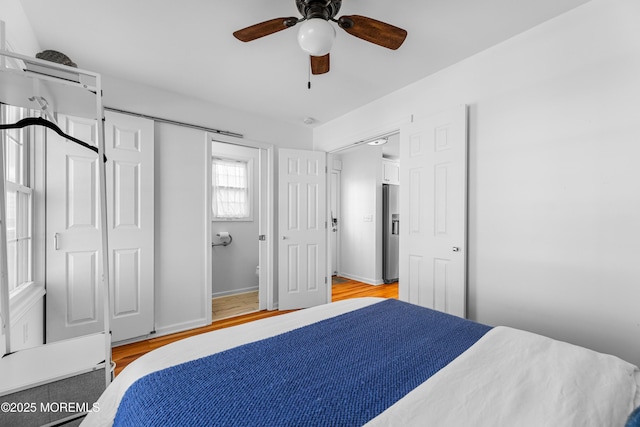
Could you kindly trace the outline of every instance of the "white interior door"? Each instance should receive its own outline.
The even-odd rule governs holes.
[[[103,320],[103,309],[99,263],[98,157],[93,153],[49,131],[47,147],[47,306],[47,341],[51,342],[101,331]],[[107,200],[111,289],[111,317],[112,341],[118,341],[147,334],[153,330],[153,121],[109,112],[105,126],[107,166]],[[61,128],[68,134],[87,142],[96,143],[96,121],[60,115],[58,120]]]
[[[47,228],[48,234],[46,240],[47,251],[46,296],[46,328],[47,342],[57,341],[87,334],[100,332],[103,328],[103,311],[99,265],[100,234],[99,229],[98,155],[63,138],[48,130],[47,135]],[[61,129],[68,134],[97,147],[97,125],[95,120],[76,118],[59,115],[58,120]]]
[[[403,300],[463,317],[466,315],[466,272],[467,174],[467,107],[463,105],[451,110],[425,118],[418,118],[401,130],[401,169],[400,204],[401,208],[399,297]]]
[[[111,285],[110,292],[112,341],[119,341],[149,334],[154,329],[154,124],[152,120],[111,112],[105,112],[105,151],[108,159],[107,168],[107,203],[109,230],[110,269]]]
[[[279,309],[284,310],[309,307],[326,303],[328,284],[326,260],[326,153],[287,149],[279,149],[279,161],[278,242],[279,263],[278,274],[279,280],[278,293]]]

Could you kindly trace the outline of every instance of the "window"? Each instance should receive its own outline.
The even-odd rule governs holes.
[[[213,220],[250,220],[252,215],[251,206],[251,193],[249,185],[250,179],[250,161],[236,159],[213,157],[212,162],[212,198]]]
[[[4,130],[2,137],[4,156],[6,203],[7,252],[8,270],[8,286],[9,294],[13,293],[31,283],[33,279],[33,254],[32,247],[33,225],[32,203],[33,191],[31,187],[30,170],[30,128]],[[2,123],[14,123],[30,114],[27,109],[1,104],[0,117]]]

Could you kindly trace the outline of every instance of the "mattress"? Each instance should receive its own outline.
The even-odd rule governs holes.
[[[637,367],[618,358],[527,332],[505,327],[487,327],[465,320],[448,326],[438,323],[442,315],[410,304],[374,298],[361,298],[324,305],[188,338],[157,349],[133,362],[119,374],[98,401],[99,410],[88,414],[82,425],[91,426],[132,425],[131,416],[140,416],[146,425],[224,425],[221,421],[213,422],[212,405],[203,411],[196,401],[233,395],[218,384],[203,386],[201,391],[183,395],[182,384],[194,383],[215,375],[201,375],[217,367],[223,374],[233,369],[243,372],[242,365],[231,369],[222,364],[241,359],[234,352],[241,351],[242,357],[263,358],[277,369],[294,354],[286,345],[304,355],[326,350],[339,340],[336,334],[354,333],[341,338],[348,349],[350,341],[360,355],[338,354],[337,360],[350,359],[335,372],[325,375],[336,381],[325,386],[323,377],[293,373],[285,381],[293,384],[298,377],[303,387],[319,383],[303,399],[286,406],[286,397],[275,397],[268,382],[253,390],[248,403],[238,403],[237,413],[252,413],[247,407],[262,406],[281,410],[244,423],[251,425],[273,425],[274,415],[281,425],[328,425],[409,426],[414,425],[461,426],[622,426],[633,409],[640,405],[640,373]],[[379,336],[383,345],[403,346],[399,354],[415,354],[405,360],[375,367],[376,355],[368,354],[367,339],[360,336]],[[335,410],[320,411],[319,397],[312,395],[326,387],[338,398],[344,384],[348,388],[349,416],[356,418],[343,418],[341,405],[324,405]],[[254,384],[261,373],[260,369],[242,383],[234,376],[233,385],[239,388]],[[385,306],[396,306],[418,320],[395,317]],[[417,364],[410,376],[403,367],[416,358],[423,360],[424,368]],[[291,337],[309,337],[310,344],[283,344]],[[438,335],[438,339],[422,338],[423,332],[444,331],[446,326],[455,328]],[[360,330],[349,325],[365,324],[363,314],[374,319]],[[272,354],[265,352],[265,344],[283,350]],[[382,377],[398,387],[373,381],[376,377]],[[451,323],[453,316],[444,315],[444,323]],[[174,401],[176,410],[164,404],[169,400]],[[188,374],[191,365],[199,377]],[[395,364],[402,369],[400,373],[393,372]],[[212,368],[202,368],[208,359]],[[353,395],[353,390],[361,390],[362,395]],[[456,335],[461,339],[443,339]],[[374,335],[366,335],[369,328]]]

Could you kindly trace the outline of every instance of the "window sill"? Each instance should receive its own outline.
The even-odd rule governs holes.
[[[211,222],[253,222],[253,217],[235,218],[222,218],[214,217]]]
[[[31,283],[14,292],[10,296],[10,315],[12,324],[22,318],[46,293],[44,286],[31,282]]]

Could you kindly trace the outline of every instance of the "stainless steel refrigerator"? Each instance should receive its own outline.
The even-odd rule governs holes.
[[[383,184],[383,212],[382,216],[383,220],[383,279],[385,283],[391,283],[398,280],[399,272],[399,209],[399,186],[395,185]]]

